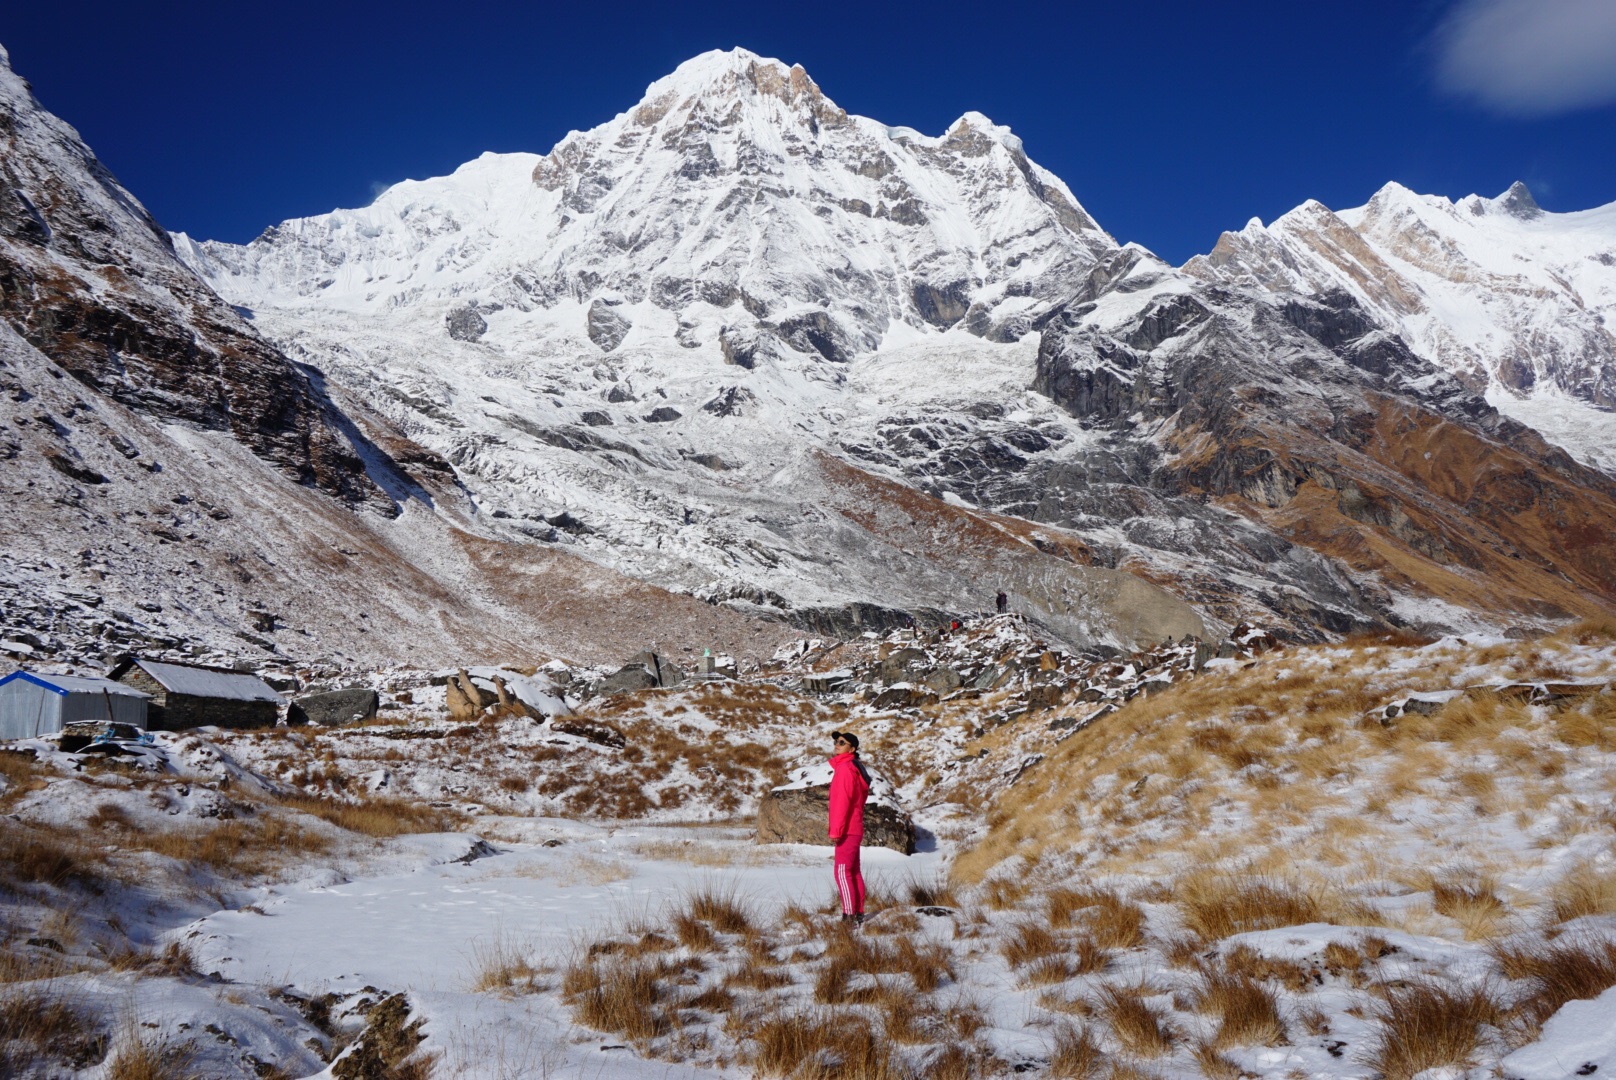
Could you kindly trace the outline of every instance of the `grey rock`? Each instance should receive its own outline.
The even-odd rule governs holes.
[[[642,418],[649,423],[667,423],[681,419],[683,414],[678,410],[670,406],[660,406]]]
[[[473,303],[455,308],[449,312],[445,319],[446,329],[451,339],[468,342],[478,342],[489,326]]]
[[[611,695],[652,688],[659,685],[657,677],[640,664],[630,663],[601,681],[595,688],[596,693],[602,695]]]
[[[288,723],[312,722],[326,726],[334,726],[375,718],[379,704],[379,696],[373,688],[349,688],[307,695],[292,702],[288,712]]]
[[[605,352],[611,352],[617,348],[626,337],[632,327],[631,321],[602,299],[597,298],[590,306],[587,317],[587,334],[593,342]]]
[[[598,410],[586,410],[580,416],[580,421],[585,425],[594,427],[603,426],[615,426],[611,416],[606,412]]]

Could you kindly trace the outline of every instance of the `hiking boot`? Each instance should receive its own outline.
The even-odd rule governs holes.
[[[863,913],[857,913],[849,917],[855,927],[863,927],[865,917]]]

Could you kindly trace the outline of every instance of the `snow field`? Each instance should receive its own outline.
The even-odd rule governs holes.
[[[1,1002],[67,1003],[103,1056],[80,1066],[14,1037],[5,1052],[52,1075],[102,1077],[118,1054],[163,1050],[207,1076],[320,1075],[391,1045],[393,1075],[479,1078],[529,1076],[1111,1076],[1410,1077],[1429,1069],[1548,1078],[1608,1060],[1609,987],[1616,984],[1616,873],[1609,806],[1616,772],[1616,635],[1591,623],[1536,641],[1357,642],[1222,661],[1080,728],[1048,727],[1078,702],[982,726],[992,695],[882,711],[852,695],[810,699],[769,683],[709,684],[589,701],[573,716],[492,718],[455,737],[391,738],[388,732],[450,730],[439,720],[272,732],[166,734],[139,760],[88,764],[37,742],[0,755],[0,812],[15,815],[6,848]],[[758,791],[813,762],[829,729],[858,729],[923,830],[920,855],[867,849],[871,919],[852,936],[836,920],[826,848],[754,845],[749,817]],[[926,646],[1005,658],[1033,645],[991,620]],[[862,669],[880,640],[794,650],[802,670]],[[571,719],[619,731],[622,750],[557,730]],[[554,796],[538,791],[551,775],[570,783]]]

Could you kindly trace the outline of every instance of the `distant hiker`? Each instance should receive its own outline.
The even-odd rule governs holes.
[[[950,626],[951,631],[956,631],[960,629],[962,625],[961,621],[957,619],[953,619]]]
[[[1003,614],[1007,612],[1008,602],[1008,597],[1006,591],[1000,590],[996,596],[996,610],[998,614]]]
[[[834,875],[841,901],[843,922],[862,926],[864,915],[865,887],[860,864],[860,847],[862,840],[864,807],[870,788],[869,775],[858,758],[858,737],[850,733],[832,732],[834,753],[829,761],[834,771],[829,793],[828,835],[834,845]]]

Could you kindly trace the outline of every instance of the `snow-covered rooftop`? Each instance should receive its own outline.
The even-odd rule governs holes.
[[[145,660],[136,660],[135,664],[171,692],[198,697],[243,701],[264,701],[281,702],[281,696],[257,676],[249,673],[230,672]]]
[[[76,693],[105,693],[149,699],[149,695],[133,687],[107,679],[90,677],[42,674],[23,670],[18,670],[0,678],[0,684],[21,679],[63,694]]]

